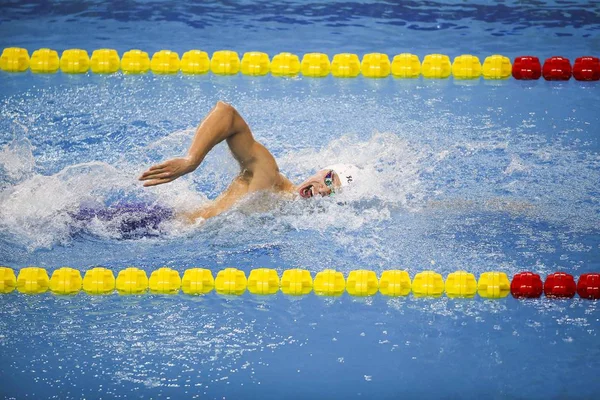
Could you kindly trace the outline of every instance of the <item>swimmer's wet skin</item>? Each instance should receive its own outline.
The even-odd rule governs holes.
[[[225,140],[240,167],[240,172],[227,189],[210,204],[182,215],[183,219],[192,222],[200,218],[206,219],[220,214],[229,209],[239,200],[249,194],[259,191],[296,194],[303,198],[309,198],[317,195],[328,196],[352,182],[359,169],[353,165],[339,164],[321,170],[297,186],[280,173],[276,160],[266,147],[255,140],[247,124],[234,107],[226,103],[219,101],[199,126],[186,156],[169,160],[151,167],[139,177],[146,187],[167,183],[195,170],[214,146]]]

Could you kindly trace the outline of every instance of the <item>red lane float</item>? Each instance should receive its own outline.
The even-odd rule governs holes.
[[[576,286],[575,281],[572,275],[562,272],[557,272],[547,276],[546,280],[544,283],[544,292],[546,297],[569,298],[573,298],[576,292]]]
[[[538,58],[534,56],[521,56],[516,58],[513,64],[512,72],[512,76],[516,79],[521,80],[538,80],[541,76],[541,66],[540,62]]]
[[[573,69],[573,75],[576,80],[583,81],[596,81],[600,80],[600,59],[596,57],[587,56],[577,58],[574,64]]]
[[[577,292],[581,298],[590,299],[600,299],[600,273],[586,273],[581,275],[577,284]]]
[[[539,275],[528,271],[519,273],[514,276],[510,286],[512,297],[519,298],[539,298],[543,291],[543,284],[541,279]]]
[[[545,60],[542,72],[545,79],[551,81],[556,81],[569,80],[572,75],[572,70],[571,65],[569,59],[564,57],[558,56],[554,56]]]

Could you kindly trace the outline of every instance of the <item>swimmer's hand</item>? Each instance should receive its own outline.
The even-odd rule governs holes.
[[[193,162],[192,157],[184,157],[182,158],[175,158],[159,164],[152,166],[139,177],[139,181],[146,181],[144,184],[145,187],[154,186],[170,182],[181,176],[193,171],[197,168],[198,163]]]

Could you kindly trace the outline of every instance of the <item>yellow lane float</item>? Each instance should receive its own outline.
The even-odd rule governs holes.
[[[391,72],[394,77],[401,78],[418,78],[421,73],[421,63],[418,56],[413,54],[407,53],[402,53],[394,56],[391,66]]]
[[[302,269],[290,269],[284,271],[281,280],[281,291],[287,295],[305,295],[309,293],[313,290],[313,280],[309,271]]]
[[[116,288],[119,294],[124,295],[145,294],[149,286],[149,281],[145,271],[134,267],[129,267],[119,272],[116,281]]]
[[[207,294],[213,290],[215,283],[212,273],[209,269],[195,268],[185,270],[181,285],[183,293],[190,295],[194,295]]]
[[[179,290],[181,286],[181,280],[179,274],[176,270],[170,268],[164,267],[153,271],[150,277],[149,282],[149,288],[152,293],[161,294],[176,294]]]
[[[253,269],[248,278],[248,289],[252,294],[271,295],[276,293],[279,291],[280,283],[277,271],[273,269],[260,268],[258,269]]]
[[[11,47],[13,48],[5,48],[2,53],[0,57],[0,69],[9,72],[22,72],[26,71],[29,67],[30,63],[30,59],[29,54],[27,50],[23,48]]]
[[[329,59],[327,55],[322,53],[308,53],[304,55],[301,64],[301,71],[304,76],[315,77],[326,77],[329,73],[331,68]]]
[[[53,272],[49,283],[49,287],[52,292],[61,295],[69,295],[76,294],[82,289],[82,279],[80,271],[69,267],[62,267]]]
[[[508,79],[512,74],[512,66],[511,62],[509,58],[501,55],[493,55],[487,57],[484,61],[482,69],[482,74],[485,79]]]
[[[370,53],[364,55],[361,64],[361,72],[363,76],[371,78],[384,78],[389,76],[391,67],[388,55],[380,53]]]
[[[246,52],[243,56],[241,63],[241,70],[242,74],[246,75],[257,76],[262,76],[268,74],[270,70],[270,61],[269,57],[266,53],[260,52]]]
[[[217,292],[221,294],[232,295],[239,295],[243,294],[246,290],[247,286],[247,279],[243,271],[239,270],[235,268],[227,268],[218,272],[215,282],[215,287]]]
[[[452,73],[455,79],[478,79],[481,75],[481,64],[478,57],[471,55],[462,55],[455,57],[452,66]]]
[[[112,271],[103,267],[95,267],[86,272],[83,279],[83,288],[86,293],[96,295],[101,295],[113,293],[115,286],[115,278]]]
[[[120,67],[120,59],[118,54],[115,49],[98,49],[93,51],[92,56],[90,62],[90,66],[91,70],[95,73],[106,74],[110,74],[114,73],[118,71]]]
[[[342,53],[340,54],[336,54],[333,59],[331,65],[331,72],[334,77],[351,78],[356,77],[360,74],[361,70],[361,64],[358,55],[349,53]]]
[[[343,275],[341,272],[330,269],[327,269],[320,272],[315,276],[314,283],[314,290],[317,295],[326,296],[338,296],[342,295],[345,289],[346,283]]]
[[[27,267],[20,270],[16,283],[17,289],[19,292],[27,294],[38,294],[46,292],[49,286],[49,278],[45,269],[36,267]]]
[[[397,270],[386,270],[381,275],[379,283],[379,290],[383,295],[390,296],[407,296],[411,291],[411,286],[412,286],[410,277],[407,271]]]
[[[45,48],[34,51],[30,60],[30,68],[32,72],[37,73],[53,73],[57,72],[60,66],[60,62],[58,54],[55,50]]]
[[[355,270],[350,272],[347,279],[346,288],[347,292],[352,296],[372,296],[376,294],[379,288],[379,283],[376,275],[374,271],[364,270]]]
[[[507,276],[504,272],[485,272],[481,274],[478,283],[478,295],[484,298],[502,298],[507,296],[510,292],[510,282]]]
[[[297,55],[287,52],[283,52],[274,56],[271,63],[271,74],[275,76],[294,76],[298,74],[301,70],[301,66],[299,58]]]
[[[240,60],[237,52],[225,50],[216,51],[213,55],[210,66],[212,72],[218,75],[234,75],[238,73],[240,69]]]
[[[453,298],[473,298],[477,292],[477,282],[473,274],[463,271],[457,271],[452,273],[447,276],[445,284],[445,290],[448,297]]]
[[[181,59],[180,67],[181,71],[185,74],[203,74],[207,73],[210,69],[210,59],[207,53],[203,51],[197,50],[191,50],[184,53]]]
[[[0,267],[0,293],[5,294],[10,293],[15,290],[16,286],[16,277],[14,272],[12,268],[4,267]]]
[[[85,73],[89,70],[90,60],[89,56],[86,50],[78,49],[68,49],[63,51],[62,55],[60,59],[60,68],[63,73],[80,74]]]
[[[150,59],[148,53],[137,49],[133,49],[124,53],[121,60],[121,68],[124,73],[131,74],[142,74],[147,72],[150,68]]]
[[[170,50],[161,50],[153,54],[150,64],[150,67],[153,73],[158,74],[174,74],[178,72],[180,67],[180,61],[178,53],[174,52]]]
[[[421,68],[422,75],[426,78],[448,78],[451,74],[452,68],[449,57],[447,55],[437,54],[430,54],[425,56]]]
[[[433,271],[422,271],[424,272],[417,273],[414,278],[412,284],[412,288],[413,294],[417,297],[439,297],[443,294],[444,290],[444,282],[441,274],[437,273]]]

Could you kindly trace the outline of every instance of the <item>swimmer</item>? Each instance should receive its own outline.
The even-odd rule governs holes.
[[[249,127],[235,108],[226,103],[219,101],[202,122],[197,129],[191,145],[186,156],[169,160],[151,167],[139,177],[146,187],[168,183],[195,170],[214,146],[225,140],[240,167],[240,172],[233,180],[229,187],[210,204],[184,214],[183,218],[191,222],[201,218],[206,219],[216,216],[228,210],[247,195],[260,191],[268,191],[285,194],[291,194],[301,198],[310,198],[316,196],[331,196],[357,179],[359,168],[350,164],[338,164],[325,167],[296,186],[280,172],[274,156],[261,144],[255,140]]]

